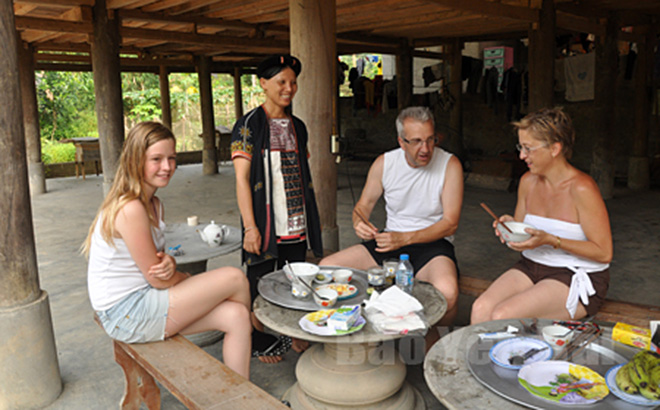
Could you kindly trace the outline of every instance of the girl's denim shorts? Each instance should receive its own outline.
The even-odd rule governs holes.
[[[164,340],[164,335],[169,304],[168,289],[161,290],[148,286],[128,295],[106,311],[98,311],[97,314],[106,332],[111,338],[128,343],[143,343]]]

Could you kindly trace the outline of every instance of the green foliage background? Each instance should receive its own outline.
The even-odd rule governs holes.
[[[67,138],[87,137],[98,137],[93,78],[93,73],[87,72],[37,71],[36,76],[36,83],[42,144],[42,159],[43,163],[70,162],[75,160],[75,147],[71,144],[63,144],[58,142]],[[202,130],[197,75],[189,73],[171,73],[169,77],[173,130],[177,138],[177,151],[201,150],[203,143],[200,135]],[[122,73],[122,90],[125,125],[126,131],[139,122],[147,120],[160,120],[161,116],[159,84],[158,75],[149,73]],[[224,126],[231,130],[236,119],[234,113],[233,78],[226,74],[213,74],[212,81],[215,122],[216,127]],[[241,77],[243,97],[243,107],[245,113],[263,102],[263,93],[255,76],[245,75]]]

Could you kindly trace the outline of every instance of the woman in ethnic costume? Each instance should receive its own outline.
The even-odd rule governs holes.
[[[322,248],[319,218],[309,168],[307,146],[308,137],[306,127],[301,120],[290,114],[290,106],[297,89],[296,79],[301,70],[301,63],[297,58],[289,55],[272,55],[258,65],[257,74],[266,97],[264,104],[248,113],[236,122],[232,134],[231,151],[236,175],[237,199],[243,226],[243,261],[246,265],[252,299],[256,299],[258,280],[265,274],[282,268],[285,262],[304,261],[308,247],[318,256],[322,256]],[[278,362],[291,345],[291,340],[284,335],[279,338],[263,333],[263,326],[253,317],[253,323],[256,329],[253,335],[253,355],[268,363]],[[293,341],[293,350],[302,351],[307,345],[301,341]]]

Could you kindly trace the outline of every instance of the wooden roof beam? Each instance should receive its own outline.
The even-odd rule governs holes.
[[[176,16],[163,13],[153,12],[145,12],[137,10],[117,10],[118,15],[124,20],[131,21],[138,21],[176,23],[182,23],[182,22],[195,24],[199,26],[203,26],[244,31],[263,30],[262,25],[256,25],[233,20],[226,20],[218,18],[211,18],[181,15]],[[281,33],[288,33],[289,29],[283,26],[268,26],[266,31]]]
[[[47,6],[66,7],[93,6],[96,0],[14,0],[14,4],[29,4]]]
[[[507,5],[495,2],[491,2],[483,0],[424,0],[425,2],[445,7],[451,9],[467,11],[475,14],[520,20],[528,22],[538,22],[539,18],[539,10],[526,7],[522,7]]]
[[[21,30],[29,29],[39,31],[61,32],[72,33],[76,33],[93,34],[93,29],[91,22],[80,22],[66,21],[42,18],[19,16],[15,16],[15,21],[16,29]]]
[[[516,31],[514,32],[509,32],[488,34],[471,36],[460,36],[461,40],[465,42],[478,42],[491,41],[527,38],[529,31]],[[424,38],[413,41],[412,46],[416,48],[429,47],[437,46],[447,44],[455,40],[453,37],[434,37],[430,38]]]
[[[159,30],[138,29],[121,27],[120,34],[122,38],[136,38],[148,40],[155,40],[167,42],[200,45],[214,45],[231,49],[245,50],[246,49],[270,49],[274,52],[288,52],[289,48],[288,41],[264,39],[256,39],[242,38],[227,36],[200,34]]]
[[[587,18],[602,19],[607,18],[610,11],[602,8],[600,3],[581,0],[579,4],[573,3],[557,3],[555,8],[559,11]],[[624,27],[629,26],[647,25],[652,23],[653,13],[643,13],[633,10],[616,10],[618,16],[620,25]],[[660,5],[655,14],[660,15]]]

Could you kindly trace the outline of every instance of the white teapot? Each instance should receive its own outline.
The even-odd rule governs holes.
[[[199,232],[202,239],[205,242],[211,247],[215,247],[220,246],[223,240],[224,236],[226,236],[228,232],[228,227],[225,225],[220,226],[211,221],[211,223],[205,227],[202,231],[196,230]]]

